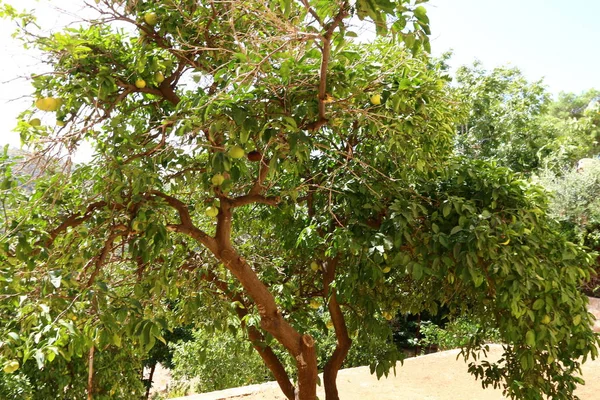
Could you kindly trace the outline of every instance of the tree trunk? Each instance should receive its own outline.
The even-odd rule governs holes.
[[[229,289],[227,284],[219,279],[212,271],[206,271],[202,278],[212,283],[228,297],[232,301],[241,303],[235,309],[243,327],[246,329],[250,341],[253,347],[261,357],[263,361],[272,373],[284,395],[290,400],[294,400],[295,396],[295,390],[283,365],[274,352],[271,347],[265,344],[263,335],[255,326],[246,326],[244,319],[248,313],[248,304],[241,295],[233,292]]]
[[[157,363],[153,364],[150,370],[145,398],[147,400],[149,399],[151,387],[152,387],[153,377],[156,368],[156,364]]]
[[[296,393],[296,400],[314,400],[317,398],[316,391],[318,376],[318,370],[316,352],[314,339],[309,335],[306,334],[301,336],[301,349],[300,353],[296,358],[296,363],[298,374],[298,389]]]
[[[232,209],[237,206],[242,206],[258,201],[266,202],[268,199],[261,196],[262,182],[266,177],[268,169],[268,164],[260,169],[260,175],[249,195],[231,199],[223,195],[219,195],[220,203],[215,236],[211,237],[194,225],[187,206],[179,200],[159,192],[152,192],[153,195],[161,198],[178,211],[181,223],[176,225],[168,225],[169,229],[185,234],[196,240],[207,248],[217,259],[221,261],[243,287],[245,292],[256,304],[260,318],[261,328],[272,335],[295,358],[298,374],[298,389],[295,394],[295,400],[315,400],[318,374],[316,355],[313,338],[309,335],[302,335],[289,324],[283,317],[276,303],[273,295],[251,267],[239,254],[233,246],[231,242]]]
[[[264,346],[262,335],[255,327],[248,327],[248,334],[254,348],[261,357],[263,361],[272,373],[280,388],[288,400],[294,400],[295,396],[295,389],[291,382],[285,369],[270,346]]]
[[[333,353],[324,367],[323,380],[325,390],[326,400],[339,400],[339,396],[336,382],[337,378],[337,374],[343,363],[347,355],[352,343],[348,333],[343,314],[337,299],[336,290],[330,286],[335,277],[336,270],[338,259],[329,259],[325,267],[324,280],[323,278],[325,294],[329,297],[328,304],[328,308],[332,321],[335,330],[337,343]]]
[[[316,352],[314,345],[314,339],[309,335],[302,335],[291,326],[283,317],[276,304],[274,297],[247,262],[230,246],[226,246],[217,256],[234,275],[241,284],[248,295],[256,303],[261,320],[261,328],[268,332],[286,348],[296,361],[298,385],[295,395],[295,400],[315,400],[318,374]],[[272,369],[273,374],[277,372]]]

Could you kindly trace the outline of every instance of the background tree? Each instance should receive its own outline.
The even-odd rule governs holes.
[[[471,67],[460,67],[456,73],[456,81],[459,86],[458,90],[469,112],[469,118],[460,126],[457,138],[459,151],[470,157],[488,160],[497,160],[500,164],[521,172],[531,172],[539,166],[538,151],[547,143],[548,133],[541,125],[539,118],[547,109],[551,98],[541,82],[528,82],[517,68],[496,68],[489,73],[478,62]]]
[[[498,164],[529,175],[542,168],[546,168],[558,173],[566,167],[570,167],[583,157],[589,157],[598,153],[598,128],[600,121],[595,105],[599,94],[595,89],[579,95],[568,93],[561,93],[556,100],[552,99],[542,81],[529,82],[517,68],[496,68],[491,71],[485,70],[481,64],[476,63],[472,66],[459,68],[456,74],[457,91],[468,113],[468,117],[459,125],[457,140],[457,149],[460,153],[472,158],[496,161]]]
[[[591,258],[557,233],[546,215],[544,194],[504,169],[453,157],[454,127],[461,112],[437,65],[427,58],[429,25],[425,9],[418,2],[212,1],[115,2],[106,0],[95,6],[99,18],[48,36],[32,31],[31,19],[5,6],[4,13],[23,22],[22,39],[43,51],[53,73],[33,77],[34,100],[18,125],[22,138],[49,159],[75,150],[84,139],[96,150],[91,162],[76,167],[63,160],[63,172],[38,179],[33,193],[19,191],[7,165],[5,198],[15,206],[7,211],[2,239],[1,355],[5,372],[13,372],[32,357],[42,366],[61,358],[87,358],[89,396],[93,394],[94,355],[133,341],[138,352],[149,352],[165,329],[212,320],[219,329],[239,330],[266,364],[287,398],[315,399],[319,353],[311,329],[326,329],[329,319],[336,336],[335,348],[323,366],[326,399],[337,399],[336,376],[353,342],[390,339],[389,320],[396,311],[434,313],[443,305],[456,315],[467,313],[481,319],[482,331],[465,348],[466,358],[484,349],[485,330],[497,328],[506,344],[503,364],[473,363],[469,368],[487,384],[504,384],[508,395],[517,398],[572,398],[580,357],[596,356],[596,341],[578,284],[589,278]],[[378,33],[390,37],[370,44],[352,44],[351,17],[372,20]],[[396,364],[399,354],[393,349],[373,355],[370,368],[380,377]],[[33,113],[53,112],[58,126],[31,124]],[[285,365],[294,365],[295,386]]]

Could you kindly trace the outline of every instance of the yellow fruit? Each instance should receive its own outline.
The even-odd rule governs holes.
[[[314,299],[312,299],[309,304],[310,307],[314,309],[316,309],[320,308],[320,302],[318,300]]]
[[[383,268],[382,272],[385,273],[389,273],[391,271],[391,267],[387,266],[384,268]]]
[[[154,76],[155,80],[158,84],[161,84],[165,79],[165,78],[162,72],[158,71],[157,71]]]
[[[213,206],[210,206],[206,208],[205,213],[208,216],[212,218],[216,217],[218,214],[219,213],[219,209],[218,208]]]
[[[331,320],[326,323],[326,327],[329,329],[331,329],[335,326],[333,326],[333,322]]]
[[[60,120],[57,120],[56,123],[57,126],[61,127],[65,126],[65,122]]]
[[[551,322],[551,317],[548,315],[544,315],[544,316],[541,321],[543,324],[547,324]]]
[[[46,98],[40,98],[35,101],[35,106],[39,109],[43,111],[46,111],[47,106],[46,105]]]
[[[313,261],[314,262],[311,262],[310,266],[312,270],[316,272],[317,271],[320,269],[318,264],[317,263]]]
[[[158,17],[156,13],[152,12],[149,12],[144,15],[144,19],[147,24],[152,26],[156,25],[158,21]]]
[[[3,367],[3,371],[8,374],[10,374],[18,370],[20,366],[19,362],[15,360],[12,360],[12,361],[5,363]]]
[[[220,186],[225,181],[225,177],[222,174],[218,173],[219,174],[215,174],[212,178],[211,181],[214,186]]]
[[[245,151],[239,146],[235,145],[229,149],[229,153],[230,157],[235,159],[239,159],[245,156]]]
[[[390,320],[392,320],[393,316],[391,313],[387,312],[383,312],[382,314],[385,319],[389,321]]]
[[[37,108],[43,111],[56,111],[60,106],[62,102],[60,99],[51,97],[47,97],[45,98],[40,98],[36,100],[35,105]]]
[[[380,105],[381,103],[381,95],[377,94],[371,96],[370,101],[373,105]]]
[[[35,118],[30,120],[29,121],[29,125],[34,126],[32,127],[37,127],[41,125],[41,120],[39,118]]]
[[[135,86],[140,89],[142,89],[146,87],[146,83],[144,79],[138,78],[135,82]]]

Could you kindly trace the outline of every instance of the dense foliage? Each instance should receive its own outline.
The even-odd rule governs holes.
[[[213,1],[120,2],[100,0],[96,19],[48,36],[31,32],[30,17],[5,6],[3,13],[23,22],[22,40],[42,51],[53,73],[34,76],[32,108],[24,112],[18,127],[24,142],[35,147],[54,172],[37,177],[34,190],[25,190],[4,159],[2,202],[6,204],[0,255],[0,362],[7,374],[34,360],[40,368],[53,368],[65,360],[87,357],[88,393],[103,398],[92,378],[100,374],[92,361],[119,347],[146,354],[174,327],[198,325],[248,340],[288,398],[315,399],[318,369],[322,368],[327,400],[337,399],[336,377],[354,341],[366,351],[373,372],[382,377],[401,356],[394,346],[381,352],[381,344],[392,339],[389,321],[398,312],[435,314],[442,306],[454,316],[474,315],[486,322],[464,347],[467,359],[481,351],[488,331],[496,330],[505,344],[504,363],[485,365],[473,360],[470,369],[488,385],[503,385],[509,397],[570,399],[582,357],[597,356],[597,339],[578,287],[590,277],[592,258],[560,234],[548,216],[545,192],[494,164],[454,156],[454,129],[463,111],[438,64],[427,57],[429,22],[422,1]],[[381,39],[368,44],[353,44],[352,17],[373,21]],[[90,163],[72,166],[67,155],[86,140],[96,151]],[[335,346],[321,348],[317,332],[335,331]]]
[[[457,148],[460,153],[472,158],[493,160],[516,171],[531,175],[541,169],[549,169],[559,174],[565,167],[572,167],[581,157],[588,157],[598,154],[598,143],[600,135],[599,91],[591,90],[579,95],[561,93],[556,100],[552,100],[550,94],[542,81],[529,82],[517,68],[497,68],[488,72],[478,62],[471,67],[460,67],[456,74],[457,91],[468,109],[469,115],[459,126],[457,138]]]

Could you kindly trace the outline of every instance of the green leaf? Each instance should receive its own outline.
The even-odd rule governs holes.
[[[533,310],[540,310],[545,304],[544,300],[542,299],[538,299],[533,303],[533,307],[532,305]]]
[[[416,280],[420,280],[423,276],[423,267],[421,264],[417,263],[413,263],[412,268],[412,274],[414,279]]]

